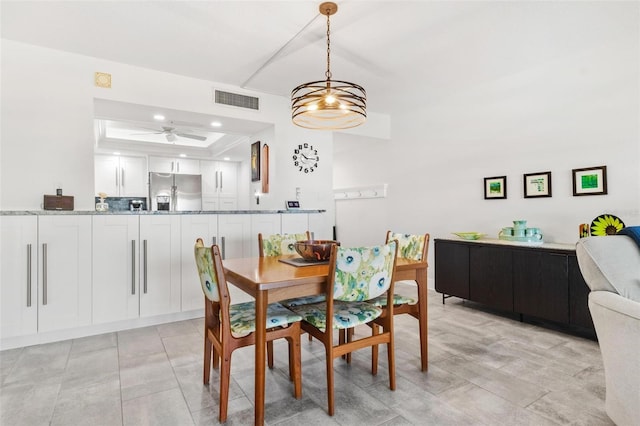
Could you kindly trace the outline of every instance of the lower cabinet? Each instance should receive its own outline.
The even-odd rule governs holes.
[[[565,249],[538,247],[511,246],[486,242],[468,242],[453,240],[435,239],[435,287],[438,292],[474,301],[502,310],[521,314],[587,329],[594,330],[588,308],[588,296],[589,290],[580,272],[574,250],[569,248]]]
[[[478,302],[490,305],[503,310],[513,310],[512,261],[512,251],[498,246],[470,246],[469,263],[469,280],[470,284],[469,295],[470,299]]]
[[[182,260],[181,281],[181,310],[186,311],[204,308],[204,296],[201,287],[200,279],[197,272],[194,255],[194,245],[197,238],[202,238],[205,245],[209,246],[215,243],[217,231],[217,220],[218,216],[214,214],[203,214],[201,215],[184,215],[180,217],[181,221],[181,256]]]
[[[180,215],[144,215],[139,217],[140,223],[140,317],[159,315],[181,311],[181,264]]]
[[[95,215],[93,219],[93,323],[106,323],[122,320],[133,319],[139,317],[140,250],[139,233],[139,217],[131,215],[111,215],[99,216]]]
[[[91,216],[73,215],[44,215],[38,217],[38,332],[43,332],[89,325],[91,321],[92,297],[91,293],[92,265],[92,233]]]
[[[39,304],[37,280],[38,254],[37,216],[7,216],[0,218],[0,278],[0,337],[9,338],[37,333],[38,327],[38,308]]]

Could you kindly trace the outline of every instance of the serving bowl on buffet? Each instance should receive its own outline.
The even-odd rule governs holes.
[[[470,240],[476,240],[480,238],[486,234],[475,232],[456,232],[452,233],[463,239]]]
[[[329,240],[302,240],[294,243],[294,247],[297,253],[304,259],[310,261],[322,261],[330,259],[332,245],[340,245],[339,241]]]

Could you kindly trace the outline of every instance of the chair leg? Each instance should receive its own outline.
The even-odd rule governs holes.
[[[427,292],[426,285],[422,286],[418,285],[418,314],[421,360],[421,371],[428,371],[428,334],[427,323],[428,319],[427,310]]]
[[[204,343],[204,349],[203,372],[203,384],[209,384],[210,378],[211,363],[212,353],[212,343],[208,339],[205,334]]]
[[[294,396],[296,399],[300,399],[302,395],[301,372],[301,355],[300,334],[296,333],[293,337],[287,338],[289,345],[289,366],[290,378],[294,383]]]
[[[268,341],[267,344],[267,356],[268,368],[273,369],[274,364],[273,345],[273,341]]]
[[[377,375],[378,369],[378,357],[379,353],[378,349],[378,345],[372,345],[372,375]],[[379,329],[377,324],[373,323],[371,323],[372,332],[372,336],[375,336],[379,334]]]
[[[391,339],[389,343],[387,343],[388,364],[389,374],[390,390],[396,390],[395,369],[395,360],[393,331],[391,331]]]
[[[214,369],[218,369],[220,364],[220,360],[221,354],[216,351],[215,346],[212,349],[213,363],[213,367]],[[213,328],[213,332],[219,342],[220,340],[220,325],[219,321],[216,320]]]
[[[326,350],[327,389],[328,395],[328,414],[333,417],[334,414],[334,381],[333,360],[333,356],[331,348],[327,347]],[[333,343],[329,341],[328,345],[332,345]]]
[[[219,420],[222,424],[226,421],[227,417],[228,406],[229,388],[230,379],[231,359],[231,353],[223,353],[221,357],[220,374],[220,405]]]
[[[346,330],[346,339],[347,343],[353,341],[354,329],[355,328],[350,328]],[[351,362],[352,356],[351,352],[350,352],[346,354],[346,360],[347,364],[350,364]]]

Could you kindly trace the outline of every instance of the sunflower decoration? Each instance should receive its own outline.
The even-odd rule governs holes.
[[[591,228],[591,236],[600,236],[615,235],[618,231],[622,230],[625,226],[624,222],[616,216],[608,214],[604,214],[597,217],[592,221]]]

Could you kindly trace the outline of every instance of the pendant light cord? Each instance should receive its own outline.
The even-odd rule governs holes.
[[[331,80],[332,75],[330,69],[330,11],[331,10],[327,9],[327,33],[326,31],[327,39],[327,70],[325,74],[327,79],[327,80]]]

